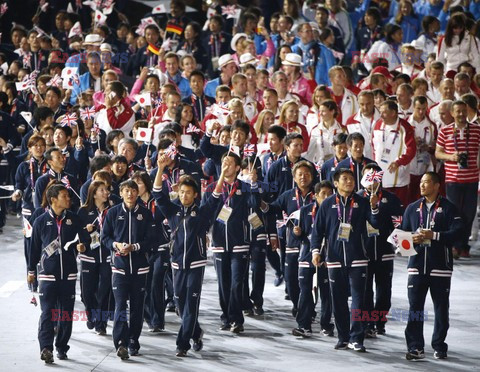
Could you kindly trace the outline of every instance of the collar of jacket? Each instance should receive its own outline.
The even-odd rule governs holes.
[[[137,204],[136,203],[133,209],[129,209],[125,204],[125,202],[122,202],[122,208],[125,212],[129,212],[131,211],[135,212],[139,209],[139,205]]]

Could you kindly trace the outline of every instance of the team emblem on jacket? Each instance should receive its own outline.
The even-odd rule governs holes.
[[[443,211],[442,207],[438,207],[437,209],[437,213],[442,213]]]
[[[144,215],[140,214],[137,216],[137,220],[141,221],[142,219],[143,221],[143,216]]]
[[[52,225],[52,222],[51,221],[47,221],[47,224],[45,225],[50,226]]]
[[[236,190],[236,195],[241,195],[242,194],[241,190]]]
[[[353,205],[353,208],[358,208],[358,206],[359,208],[358,203],[355,202]]]
[[[383,203],[387,203],[388,202],[387,198],[382,198],[381,202]]]
[[[72,225],[72,221],[69,219],[66,220],[66,225]]]
[[[123,220],[126,218],[124,216],[120,215],[119,217],[118,215],[118,220]]]
[[[196,212],[194,211],[192,211],[191,214],[192,217],[196,217]]]

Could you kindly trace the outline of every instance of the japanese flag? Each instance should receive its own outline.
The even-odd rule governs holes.
[[[150,142],[152,137],[153,131],[153,129],[151,128],[138,128],[136,135],[136,140],[139,141],[146,142]]]
[[[76,67],[65,67],[62,71],[62,72],[61,76],[63,80],[68,80],[70,77],[78,72],[78,68]]]
[[[143,93],[145,94],[140,94],[135,96],[135,100],[139,103],[141,107],[150,106],[151,106],[151,97],[150,93]]]
[[[395,246],[400,252],[402,256],[412,256],[418,253],[415,251],[411,232],[406,232],[402,230],[398,229],[394,229],[394,230],[387,239],[388,242]]]
[[[259,156],[265,153],[266,153],[270,152],[270,148],[268,143],[260,143],[258,144],[257,145],[257,153]]]
[[[24,233],[26,238],[30,238],[33,230],[31,225],[28,220],[24,217],[23,216]]]
[[[68,37],[69,38],[70,38],[77,35],[81,35],[82,33],[82,29],[80,23],[81,22],[76,22],[70,30]]]
[[[27,111],[22,111],[24,112],[20,112],[20,115],[25,119],[27,123],[30,123],[32,119],[32,113]]]
[[[240,157],[240,147],[233,145],[231,145],[229,151],[230,152],[234,153],[235,154]]]
[[[102,25],[106,23],[107,18],[108,17],[101,12],[102,11],[96,10],[95,13],[95,23],[98,25]]]
[[[26,80],[25,82],[17,82],[15,83],[17,92],[18,91],[23,91],[29,89],[29,84]]]
[[[156,6],[155,6],[152,11],[152,14],[160,14],[165,13],[167,12],[166,8],[164,4],[160,4]]]

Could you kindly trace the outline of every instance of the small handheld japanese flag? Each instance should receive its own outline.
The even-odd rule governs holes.
[[[22,111],[24,112],[20,112],[20,115],[28,122],[26,123],[30,123],[32,119],[32,113],[27,111]]]
[[[152,137],[153,129],[154,128],[138,128],[136,135],[136,139],[137,141],[150,142]]]
[[[69,38],[73,37],[77,35],[81,35],[82,34],[82,30],[80,22],[76,22],[70,30],[69,33],[68,38]]]
[[[398,229],[394,229],[394,230],[387,239],[388,242],[395,246],[400,252],[402,256],[412,256],[418,253],[415,251],[411,232],[406,232],[402,230]]]
[[[62,71],[61,75],[62,79],[67,80],[69,80],[69,78],[78,72],[78,68],[76,67],[65,67]]]
[[[33,230],[31,225],[28,220],[24,217],[23,216],[24,233],[26,238],[30,238]]]
[[[235,154],[240,157],[241,157],[240,154],[240,147],[233,145],[231,145],[229,151],[230,152],[234,153]]]
[[[158,14],[167,13],[167,11],[165,5],[161,3],[153,8],[152,13],[153,14]]]
[[[102,13],[102,12],[97,9],[95,12],[95,23],[98,25],[102,25],[106,23],[107,17],[107,16]]]
[[[17,82],[15,83],[17,92],[18,91],[22,91],[26,90],[30,88],[28,81],[25,81],[21,82]]]
[[[139,103],[141,107],[150,106],[151,106],[151,97],[150,93],[146,92],[148,93],[140,94],[135,96],[135,100]]]

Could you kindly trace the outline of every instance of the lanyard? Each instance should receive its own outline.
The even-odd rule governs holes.
[[[98,222],[100,232],[103,228],[103,222],[105,218],[106,214],[108,210],[108,207],[101,212],[99,211],[97,220]]]
[[[455,151],[459,152],[458,148],[457,135],[457,130],[456,125],[454,128],[453,139]],[[468,155],[469,133],[469,124],[467,121],[467,126],[466,143],[466,151]]]
[[[395,135],[392,141],[392,147],[395,143],[397,138],[400,131],[400,122],[399,120],[397,127],[397,129],[395,131]],[[383,128],[382,135],[382,141],[384,144],[386,140],[385,137],[385,123]]]
[[[354,159],[350,158],[350,170],[355,173],[355,163],[354,165],[353,160]],[[362,160],[361,164],[362,166],[362,170],[364,166],[365,168],[366,162],[365,158],[364,160]]]
[[[353,196],[351,196],[350,207],[348,218],[346,222],[348,224],[350,224],[352,219],[353,209],[354,203]],[[337,209],[338,218],[341,223],[342,221],[342,217],[340,207],[340,199],[337,193],[336,197]],[[346,208],[346,205],[343,207]]]
[[[172,168],[172,173],[170,177],[170,172],[167,168],[167,177],[166,181],[169,191],[172,191],[172,185],[178,182],[179,176],[179,168],[174,168],[173,170]],[[176,172],[176,177],[175,175]]]
[[[232,197],[235,193],[237,189],[237,181],[235,181],[235,182],[231,187],[227,197],[225,199],[225,197],[222,191],[222,195],[223,199],[225,205],[229,205],[229,202]],[[226,184],[227,188],[229,187],[228,183]]]
[[[32,159],[31,157],[29,167],[30,169],[30,178],[32,191],[34,191],[35,187],[34,167],[34,165],[35,161],[32,155]],[[39,175],[39,176],[44,173],[45,173],[46,169],[46,163],[42,166],[44,167],[39,167],[37,168]],[[40,165],[40,164],[41,163],[37,164]]]
[[[434,210],[432,216],[430,220],[431,221],[430,225],[433,226],[435,225],[435,219],[437,211],[438,208],[440,203],[440,199],[437,199],[436,203],[435,201]],[[420,221],[420,226],[422,229],[424,225],[423,214],[423,199],[422,202],[421,201],[419,211]],[[428,223],[430,221],[427,221],[427,225]]]
[[[318,206],[317,202],[315,202],[312,209],[312,225],[315,220],[315,218],[317,210],[317,206]]]
[[[311,192],[309,192],[305,197],[305,203],[302,196],[299,192],[299,190],[297,187],[295,190],[296,197],[297,209],[300,209],[303,205],[310,204],[306,201],[310,199],[310,203],[311,202],[312,195],[311,197]],[[300,204],[300,200],[302,201],[302,205],[301,206]]]
[[[207,102],[204,96],[203,98],[200,97],[194,97],[192,94],[191,99],[191,101],[193,108],[195,116],[199,121],[203,120],[204,114],[204,110],[207,105]],[[197,100],[199,106],[200,112],[198,112],[197,107]],[[202,105],[202,100],[203,102],[203,108]]]
[[[62,219],[55,218],[56,222],[58,237],[59,239],[61,236],[61,231]]]

